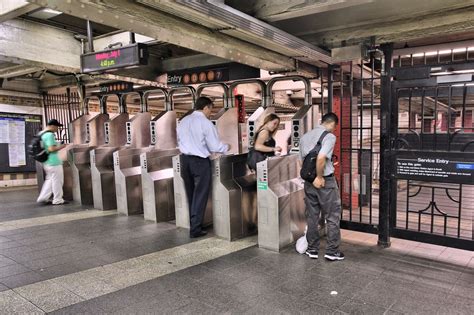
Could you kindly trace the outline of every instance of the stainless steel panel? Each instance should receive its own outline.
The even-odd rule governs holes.
[[[134,115],[134,117],[130,119],[131,125],[131,146],[133,147],[140,148],[144,147],[149,146],[151,142],[150,133],[150,129],[151,113],[147,112],[142,112]]]
[[[92,179],[90,165],[90,150],[94,149],[96,145],[104,144],[105,139],[104,122],[108,120],[109,116],[106,114],[98,114],[88,120],[86,124],[82,124],[82,122],[77,120],[72,123],[74,129],[80,130],[76,125],[81,125],[83,128],[87,126],[90,140],[88,144],[75,144],[69,145],[64,149],[67,159],[63,166],[65,174],[65,187],[72,187],[72,192],[73,200],[85,205],[93,205],[93,200]],[[68,173],[72,175],[69,178],[67,175]],[[71,179],[71,183],[69,183],[69,179]]]
[[[113,152],[117,151],[120,147],[109,147],[103,146],[90,151],[91,172],[94,208],[102,210],[111,210],[117,208],[113,162]]]
[[[86,128],[87,122],[91,119],[91,115],[83,115],[77,118],[69,124],[69,131],[71,138],[71,143],[74,144],[84,144],[87,142],[86,139]]]
[[[258,215],[258,239],[259,247],[277,251],[290,244],[303,234],[306,223],[305,215],[304,194],[303,180],[299,177],[300,162],[297,154],[287,155],[288,156],[273,157],[259,163],[257,167],[257,193]]]
[[[90,167],[90,151],[94,147],[84,146],[75,146],[67,151],[68,155],[68,161],[71,169],[73,182],[73,191],[72,189],[73,196],[73,200],[81,204],[86,205],[92,205],[93,203],[92,181]]]
[[[119,213],[130,215],[143,213],[143,201],[142,194],[141,173],[140,154],[152,149],[148,147],[146,148],[126,148],[113,152],[114,164],[114,173],[117,202],[117,209]]]
[[[226,154],[239,154],[239,141],[240,143],[239,135],[238,108],[229,108],[227,109],[223,109],[217,113],[214,117],[211,118],[215,125],[220,139],[223,143],[230,145],[230,150]]]
[[[257,221],[256,182],[255,175],[250,172],[246,165],[247,154],[240,154],[238,155],[221,156],[213,161],[213,186],[212,190],[213,210],[213,225],[216,236],[226,239],[230,241],[257,233]]]
[[[170,221],[175,219],[175,207],[173,181],[173,169],[172,158],[180,153],[177,148],[168,150],[154,150],[141,154],[141,165],[142,187],[144,219],[156,222]]]
[[[155,149],[164,150],[177,148],[177,136],[176,132],[177,118],[175,111],[167,111],[161,113],[153,119],[152,124],[152,128],[154,128],[154,133],[151,134],[155,136],[155,141],[154,145]]]
[[[176,226],[179,227],[189,229],[190,226],[189,209],[184,182],[181,173],[181,155],[173,156],[173,183],[175,203],[175,208]],[[208,225],[212,224],[212,192],[211,190],[205,212],[204,219],[204,225]]]
[[[89,120],[87,123],[90,126],[88,127],[90,134],[90,141],[87,143],[91,146],[97,146],[105,144],[105,136],[104,123],[109,120],[109,115],[107,114],[98,114]]]
[[[109,134],[108,138],[109,138],[108,144],[111,146],[122,146],[126,144],[126,123],[129,119],[128,113],[121,113],[111,119],[107,122],[109,126]]]

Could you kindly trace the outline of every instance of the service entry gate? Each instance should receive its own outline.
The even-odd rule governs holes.
[[[389,208],[390,236],[465,249],[473,249],[474,179],[474,130],[473,122],[474,100],[474,86],[473,73],[468,70],[474,68],[474,63],[447,63],[435,66],[419,65],[395,67],[392,72],[391,95],[389,156],[384,162],[389,164],[390,173],[389,180],[390,192],[388,196],[390,204]]]
[[[466,249],[474,249],[473,234],[474,196],[474,131],[473,127],[474,99],[474,48],[454,48],[393,56],[391,45],[383,45],[381,50],[373,51],[366,59],[331,66],[325,76],[328,80],[320,83],[328,92],[327,109],[322,102],[322,112],[333,111],[340,117],[339,125],[335,132],[337,139],[334,155],[338,164],[335,172],[340,188],[342,208],[341,228],[378,234],[380,246],[390,246],[390,236],[400,238]]]

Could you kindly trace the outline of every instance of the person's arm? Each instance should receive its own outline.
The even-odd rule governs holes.
[[[317,176],[313,184],[314,184],[316,188],[325,187],[324,173],[324,169],[326,165],[327,158],[331,156],[335,145],[335,140],[336,140],[335,136],[331,135],[327,135],[324,139],[322,143],[321,149],[318,155],[316,162],[316,168]]]
[[[219,138],[217,132],[217,130],[214,125],[210,122],[208,123],[210,124],[206,124],[205,129],[205,138],[206,144],[211,153],[226,153],[229,149],[229,145],[222,143]]]
[[[254,147],[256,151],[265,152],[276,152],[281,151],[281,147],[271,147],[264,145],[264,142],[268,139],[270,135],[268,131],[266,130],[261,130],[258,134]]]

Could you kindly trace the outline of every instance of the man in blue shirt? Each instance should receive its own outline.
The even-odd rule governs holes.
[[[48,151],[48,159],[43,163],[43,167],[46,176],[39,196],[37,200],[38,203],[48,203],[49,198],[53,195],[52,205],[59,205],[67,203],[63,198],[63,186],[64,178],[62,162],[57,153],[67,145],[63,144],[58,144],[54,135],[62,125],[55,119],[50,119],[45,130],[41,132],[41,139],[43,146]]]
[[[224,153],[229,150],[229,146],[220,141],[215,127],[210,120],[213,104],[212,100],[206,97],[199,97],[195,104],[195,111],[182,119],[177,128],[178,145],[182,156],[182,161],[181,172],[184,182],[189,206],[190,218],[190,235],[192,238],[204,236],[208,233],[203,230],[202,226],[205,211],[210,189],[212,177],[211,163],[209,156],[213,153]]]

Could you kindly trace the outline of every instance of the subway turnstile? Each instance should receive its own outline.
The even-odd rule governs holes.
[[[93,188],[93,200],[94,208],[104,210],[109,210],[117,208],[113,162],[113,153],[126,143],[126,123],[129,119],[129,115],[126,113],[121,113],[104,124],[106,144],[98,147],[90,151],[90,158],[91,176]]]
[[[109,116],[101,113],[92,118],[86,123],[85,134],[87,144],[83,145],[74,145],[67,149],[67,159],[68,161],[66,169],[70,169],[70,176],[72,179],[72,190],[73,200],[84,205],[93,205],[93,198],[92,183],[90,165],[90,150],[94,149],[97,145],[102,145],[105,141],[104,122],[108,120]],[[65,178],[67,176],[65,172]]]
[[[181,174],[181,161],[182,155],[178,155],[173,157],[173,183],[175,203],[175,212],[176,226],[179,227],[189,229],[190,227],[189,206],[186,194],[185,186],[183,178]],[[208,202],[206,208],[204,218],[204,226],[208,226],[212,224],[212,189],[210,190]]]
[[[257,194],[258,216],[258,243],[260,247],[275,251],[279,251],[284,247],[290,244],[303,234],[306,225],[304,195],[304,181],[299,177],[300,163],[298,154],[291,154],[283,156],[272,157],[257,164]],[[291,77],[278,77],[269,81],[267,87],[268,104],[272,104],[272,87],[275,82],[287,80],[298,80],[303,82],[305,86],[305,105],[293,116],[291,129],[292,153],[297,153],[299,149],[299,143],[301,136],[315,126],[318,116],[317,106],[312,106],[311,89],[311,83],[305,77],[293,76]]]
[[[159,114],[150,124],[150,129],[152,144],[152,150],[141,154],[141,170],[144,218],[156,222],[170,221],[175,219],[175,209],[173,179],[173,168],[172,157],[180,154],[177,148],[176,129],[176,112],[172,111],[166,111]]]
[[[141,180],[141,169],[140,154],[151,150],[150,143],[150,128],[151,114],[148,112],[142,112],[137,114],[126,124],[127,128],[127,143],[130,147],[123,148],[113,153],[115,186],[116,187],[117,207],[118,212],[127,215],[139,214],[143,213],[143,204]]]
[[[143,203],[144,215],[144,219],[159,222],[170,221],[175,219],[175,207],[173,181],[173,171],[172,158],[180,153],[178,149],[171,149],[167,150],[153,150],[142,154],[141,158]]]
[[[303,182],[299,176],[299,157],[295,154],[279,157],[273,157],[259,163],[257,167],[258,211],[258,241],[259,247],[275,251],[278,251],[295,241],[301,236],[306,225]]]
[[[247,120],[247,124],[239,124],[238,117],[238,108],[231,108],[221,111],[221,117],[228,115],[225,119],[219,119],[216,123],[219,135],[224,142],[232,141],[234,136],[244,133],[240,128],[247,128],[248,143],[243,143],[238,139],[238,147],[231,151],[236,155],[221,155],[212,162],[213,176],[212,194],[213,210],[213,226],[215,235],[230,241],[257,233],[257,207],[256,180],[255,175],[246,166],[247,154],[242,148],[253,147],[253,140],[256,130],[262,123],[266,113],[274,112],[274,108],[266,108],[266,86],[263,81],[251,79],[233,82],[230,88],[230,96],[226,104],[234,104],[233,90],[240,84],[259,84],[262,91],[262,106]]]
[[[238,154],[232,155],[221,156],[213,161],[213,183],[212,187],[213,213],[213,225],[216,236],[226,239],[230,241],[257,233],[257,208],[256,183],[255,176],[246,166],[247,154]]]
[[[97,148],[90,151],[90,157],[91,173],[93,193],[93,203],[95,209],[108,210],[116,209],[117,205],[115,189],[115,183],[113,165],[113,152],[119,149],[119,147],[110,147],[102,146],[104,147]]]

